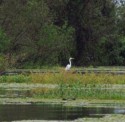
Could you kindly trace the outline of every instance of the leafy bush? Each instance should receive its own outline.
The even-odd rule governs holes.
[[[23,60],[23,66],[26,67],[31,67],[40,68],[42,66],[49,66],[63,64],[64,60],[69,58],[74,52],[73,53],[75,46],[74,44],[75,42],[73,38],[74,29],[72,27],[68,27],[66,23],[65,24],[61,26],[63,27],[59,27],[53,24],[46,24],[42,26],[40,32],[39,31],[39,36],[37,41],[34,41],[34,44],[33,44],[35,48],[32,49],[32,47],[27,47],[27,50],[30,50],[27,52],[27,56],[25,60],[24,62]]]
[[[109,38],[103,37],[101,38],[99,43],[98,44],[97,49],[98,49],[97,51],[98,57],[96,62],[99,62],[101,66],[102,65],[122,65],[124,60],[124,56],[120,54],[124,51],[122,50],[125,50],[124,46],[124,42],[123,39],[119,38],[116,36],[117,37],[112,37],[112,39],[107,39]]]

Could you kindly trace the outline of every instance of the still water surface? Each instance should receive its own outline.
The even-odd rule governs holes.
[[[88,117],[102,117],[107,114],[124,114],[125,112],[125,108],[116,108],[96,107],[71,107],[55,104],[27,104],[23,105],[17,104],[18,105],[10,104],[6,104],[4,105],[0,105],[0,121],[6,121],[23,120],[74,120],[79,118]]]

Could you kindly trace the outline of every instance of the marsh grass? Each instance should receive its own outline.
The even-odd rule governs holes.
[[[51,89],[45,88],[33,90],[32,93],[34,97],[43,98],[54,98],[59,99],[57,98],[64,99],[114,99],[116,100],[125,99],[125,91],[120,89],[118,90],[107,89],[103,88],[105,89],[99,88],[95,89],[92,87],[86,89],[85,87],[80,88],[77,86],[73,86],[63,85],[56,89]]]
[[[102,74],[98,74],[90,73],[92,74],[87,73],[82,75],[83,74],[73,74],[69,72],[66,73],[66,72],[62,73],[55,73],[55,74],[53,73],[33,74],[30,75],[31,81],[31,82],[36,83],[47,83],[56,84],[60,83],[64,82],[62,83],[66,83],[70,84],[79,82],[83,84],[125,84],[125,75],[118,75],[106,74],[100,73]]]
[[[86,99],[125,99],[125,90],[123,89],[113,89],[112,90],[111,85],[116,84],[124,84],[125,82],[125,77],[124,75],[120,75],[102,74],[93,74],[95,73],[89,74],[87,73],[83,75],[81,74],[73,74],[69,72],[68,73],[52,74],[44,74],[42,75],[38,74],[37,79],[36,77],[33,73],[32,75],[32,79],[36,78],[36,79],[31,82],[38,83],[36,82],[43,83],[47,83],[58,84],[59,86],[59,88],[52,91],[47,94],[41,95],[39,96],[46,98],[48,95],[49,93],[49,96],[52,96],[56,98],[69,99],[75,99],[79,98]]]
[[[40,89],[42,88],[40,88],[36,88],[38,89],[33,89],[31,92],[31,93],[33,97],[44,98],[60,98],[60,94],[59,94],[57,89],[45,88]]]
[[[13,76],[0,76],[0,83],[24,83],[25,82],[26,83],[30,81],[31,81],[31,77],[29,76],[19,75],[15,75]]]
[[[44,88],[36,89],[32,90],[33,97],[48,98],[52,98],[71,99],[73,98],[78,99],[121,99],[125,99],[125,88],[113,89],[112,86],[113,85],[125,84],[125,75],[121,75],[103,74],[98,74],[90,73],[92,74],[87,73],[82,75],[83,74],[74,74],[71,72],[63,72],[63,71],[59,73],[43,73],[31,74],[27,76],[25,75],[7,76],[0,76],[0,82],[3,83],[31,83],[51,84],[57,84],[58,86],[58,88],[53,88],[55,89],[49,88]]]
[[[38,73],[34,74],[32,73],[29,75],[25,75],[21,74],[23,75],[6,76],[0,76],[0,82],[10,82],[23,83],[21,82],[26,83],[24,82],[34,83],[51,84],[56,84],[65,83],[67,84],[80,83],[85,85],[90,84],[125,84],[125,75],[120,75],[104,74],[105,73],[97,74],[93,73],[79,74],[74,74],[71,72],[63,72],[63,71],[59,73]]]

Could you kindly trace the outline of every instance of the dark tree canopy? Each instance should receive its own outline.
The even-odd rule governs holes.
[[[119,5],[117,0],[52,0],[1,0],[0,3],[0,55],[7,57],[6,59],[11,67],[23,68],[34,67],[40,67],[46,65],[65,65],[67,59],[71,56],[75,58],[75,65],[82,66],[87,66],[91,65],[95,66],[100,65],[124,65],[125,59],[125,28],[124,24],[125,20],[125,4],[123,0]]]

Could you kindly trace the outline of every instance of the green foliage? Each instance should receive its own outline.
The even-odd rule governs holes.
[[[17,0],[12,0],[10,1],[2,1],[0,5],[0,14],[1,18],[0,23],[0,52],[4,55],[9,55],[9,64],[15,67],[22,68],[39,68],[45,65],[65,65],[67,60],[70,56],[74,57],[76,65],[95,65],[123,65],[125,61],[125,49],[124,45],[125,31],[124,23],[125,17],[125,6],[124,2],[119,6],[112,0],[107,0],[99,1],[101,0],[92,1],[88,1],[78,0],[74,1],[70,0],[53,0],[53,2],[50,0],[29,0],[25,1]]]
[[[40,46],[40,51],[42,52],[41,57],[42,55],[43,61],[41,58],[41,61],[45,64],[58,64],[59,62],[59,57],[60,57],[60,60],[64,60],[64,58],[68,58],[72,53],[74,49],[74,43],[75,43],[72,34],[73,36],[74,30],[74,29],[70,27],[66,27],[68,26],[66,24],[61,27],[56,26],[52,24],[50,25],[45,25],[41,31],[40,34],[40,39],[37,44]],[[64,54],[66,53],[67,55]],[[60,56],[61,55],[61,58]]]
[[[19,75],[15,76],[17,75],[13,76],[1,76],[0,79],[0,83],[27,83],[31,81],[31,78],[29,76]]]
[[[10,41],[7,36],[5,32],[0,28],[0,53],[2,53],[6,51],[7,50],[10,43]]]
[[[105,65],[122,65],[123,63],[124,58],[123,57],[121,54],[122,50],[124,50],[124,46],[122,45],[124,45],[121,39],[116,37],[115,37],[111,40],[107,39],[109,38],[103,37],[100,39],[99,45],[98,43],[97,47],[98,47],[97,49],[98,53],[97,51],[98,55],[98,62],[99,60],[100,64]]]
[[[0,72],[5,70],[7,65],[7,62],[4,56],[0,55]]]

